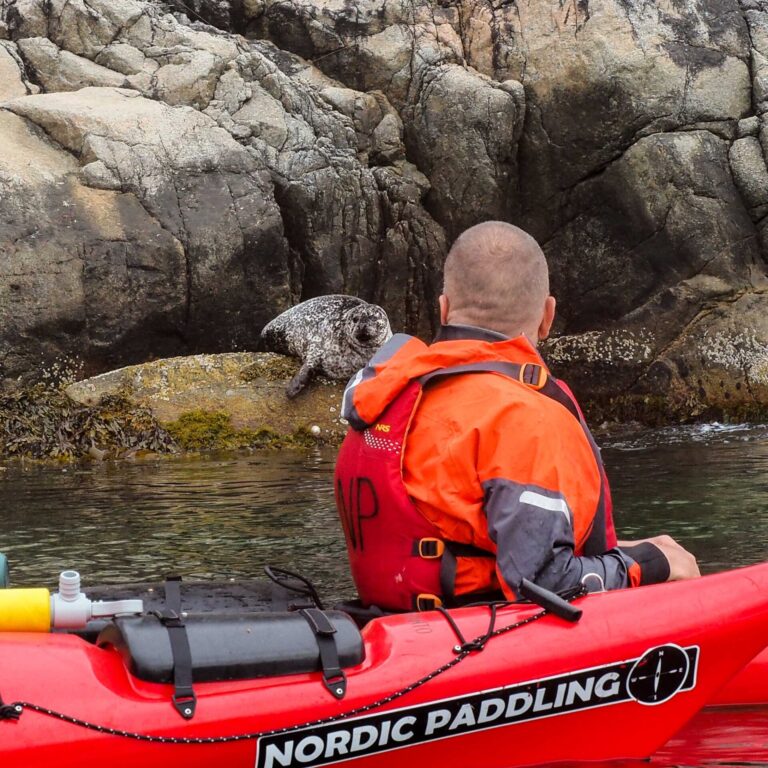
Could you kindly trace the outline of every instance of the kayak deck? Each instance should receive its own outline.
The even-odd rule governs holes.
[[[195,684],[199,704],[194,719],[185,723],[170,704],[172,685],[141,680],[130,674],[118,651],[65,634],[0,633],[0,690],[6,702],[28,702],[87,722],[153,739],[125,738],[76,725],[26,707],[17,722],[0,722],[0,759],[6,767],[78,766],[107,759],[113,768],[141,765],[146,768],[183,762],[187,768],[209,768],[215,761],[232,768],[280,768],[353,762],[361,768],[421,768],[425,763],[451,768],[501,768],[586,759],[593,761],[648,757],[673,736],[763,647],[768,636],[768,565],[682,582],[589,596],[577,602],[585,610],[581,622],[570,624],[550,615],[530,622],[540,611],[536,606],[516,605],[499,610],[494,627],[521,626],[491,639],[456,662],[459,639],[445,617],[436,612],[389,616],[371,621],[363,631],[365,660],[347,670],[347,697],[336,701],[322,685],[320,672]],[[491,613],[487,607],[451,611],[465,639],[487,635]]]

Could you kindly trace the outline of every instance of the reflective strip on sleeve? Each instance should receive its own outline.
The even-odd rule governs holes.
[[[347,385],[344,392],[342,400],[342,417],[351,423],[355,429],[358,423],[364,424],[357,413],[353,400],[354,389],[359,383],[363,381],[364,374],[370,369],[366,367],[358,371],[352,378]]]
[[[570,524],[572,518],[570,510],[566,501],[563,497],[548,497],[539,492],[527,490],[520,495],[520,503],[538,507],[545,510],[552,511],[559,511],[563,513]]]
[[[516,591],[522,577],[535,581],[538,574],[552,561],[556,550],[564,547],[572,552],[574,547],[570,510],[563,494],[530,484],[517,483],[505,478],[495,478],[482,484],[485,494],[484,507],[487,517],[490,538],[497,544],[497,560],[502,576],[508,585]]]

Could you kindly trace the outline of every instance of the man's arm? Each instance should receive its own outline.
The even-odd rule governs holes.
[[[519,484],[507,479],[496,478],[483,482],[484,504],[490,537],[497,544],[497,571],[508,592],[516,593],[523,577],[555,592],[584,583],[591,590],[624,588],[633,584],[631,571],[638,572],[642,567],[630,556],[616,548],[598,556],[576,557],[571,510],[562,494],[535,486]]]
[[[475,467],[483,490],[482,504],[490,537],[497,546],[497,572],[508,596],[514,595],[523,577],[552,590],[568,589],[585,581],[589,589],[616,589],[696,576],[698,571],[693,557],[668,537],[632,542],[593,556],[576,556],[576,543],[588,538],[599,497],[599,467],[578,422],[565,412],[543,404],[537,409],[518,407],[493,413],[494,423],[482,426]]]
[[[483,484],[485,509],[491,539],[497,544],[497,571],[507,591],[516,594],[521,580],[526,578],[550,590],[557,591],[583,584],[592,591],[602,588],[608,590],[698,577],[700,573],[695,558],[669,536],[664,535],[649,539],[619,543],[619,547],[597,556],[576,556],[571,511],[563,494],[502,479],[492,479]]]
[[[623,552],[645,566],[644,570],[655,573],[656,578],[642,583],[655,583],[696,578],[701,575],[695,557],[668,535],[661,535],[651,538],[634,541],[621,541],[617,543]]]

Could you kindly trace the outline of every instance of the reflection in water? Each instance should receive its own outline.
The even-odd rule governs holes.
[[[350,593],[343,538],[333,504],[332,473],[335,451],[304,454],[262,454],[214,459],[161,460],[151,463],[22,470],[12,466],[0,476],[0,549],[9,556],[13,584],[52,584],[63,567],[75,567],[83,573],[84,585],[129,580],[155,580],[173,571],[189,578],[219,578],[261,576],[263,564],[278,564],[310,573],[319,585],[336,596]]]
[[[333,598],[351,592],[342,534],[333,505],[332,473],[335,450],[302,453],[258,453],[226,458],[167,459],[150,462],[44,468],[12,466],[0,474],[0,549],[9,555],[15,584],[53,584],[60,569],[74,566],[82,571],[85,584],[160,578],[173,571],[194,579],[259,576],[263,565],[271,562],[308,573]],[[768,428],[712,425],[624,434],[604,441],[604,456],[613,485],[618,530],[625,539],[668,532],[697,554],[706,572],[768,559]]]

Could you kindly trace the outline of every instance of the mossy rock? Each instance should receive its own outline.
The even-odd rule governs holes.
[[[167,425],[168,431],[180,447],[187,450],[195,450],[234,447],[240,447],[236,444],[237,432],[232,425],[230,416],[222,412],[207,412],[200,409],[183,414],[178,420]]]
[[[180,448],[189,451],[214,450],[232,450],[244,448],[265,449],[303,448],[315,446],[318,442],[318,436],[313,435],[311,431],[301,427],[289,435],[279,434],[266,426],[255,430],[249,429],[235,429],[229,414],[222,412],[209,412],[198,409],[181,415],[177,420],[167,425],[167,430]]]
[[[131,403],[148,409],[183,448],[190,450],[249,447],[303,447],[320,443],[338,443],[345,433],[347,426],[340,414],[344,383],[320,379],[314,381],[293,400],[285,396],[286,386],[300,366],[297,360],[272,353],[247,353],[243,352],[166,359],[120,369],[71,385],[66,391],[71,398],[83,404],[99,403],[106,396],[119,396]]]

